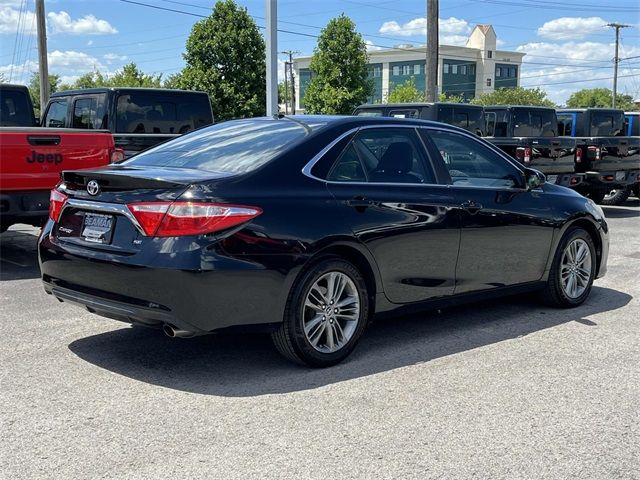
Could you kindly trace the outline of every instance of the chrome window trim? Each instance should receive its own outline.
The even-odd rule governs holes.
[[[504,191],[527,191],[526,187],[504,187],[474,186],[470,185],[466,186],[450,184],[410,183],[374,182],[348,182],[332,181],[320,178],[311,174],[312,169],[322,158],[329,150],[346,137],[361,130],[376,128],[408,128],[412,129],[418,133],[418,129],[435,130],[469,137],[473,140],[478,141],[478,137],[468,132],[454,131],[445,127],[426,125],[404,125],[395,124],[366,125],[353,128],[345,132],[332,141],[313,157],[303,168],[301,172],[306,176],[314,180],[328,184],[359,185],[376,185],[409,186],[448,187],[463,188],[469,188],[486,189]],[[484,146],[495,153],[507,162],[523,175],[525,170],[507,155],[489,142],[485,140]],[[426,145],[422,144],[426,152]],[[423,142],[420,136],[419,134],[420,142]]]
[[[105,203],[76,199],[68,199],[61,212],[61,215],[67,207],[72,207],[85,210],[91,210],[100,212],[104,212],[123,215],[131,221],[135,227],[143,236],[147,236],[138,221],[125,204]]]

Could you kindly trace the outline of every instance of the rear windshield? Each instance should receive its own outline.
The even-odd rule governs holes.
[[[358,116],[372,117],[383,116],[383,112],[382,109],[359,109],[361,110],[356,110],[355,115]]]
[[[528,137],[551,136],[556,136],[557,126],[556,116],[554,110],[541,110],[535,109],[531,110],[518,108],[514,112],[514,130],[513,135],[516,137]]]
[[[34,126],[34,117],[32,112],[25,92],[16,90],[2,90],[0,93],[0,126]]]
[[[256,120],[249,119],[224,122],[175,139],[148,150],[122,163],[132,166],[150,166],[191,168],[215,172],[244,173],[254,170],[265,164],[289,148],[295,142],[306,136],[309,130],[296,122],[288,120]]]
[[[144,93],[121,94],[117,100],[116,132],[121,133],[182,134],[192,130],[212,123],[211,109],[207,97],[203,95],[167,95]]]
[[[623,131],[624,127],[624,114],[621,112],[592,112],[591,116],[590,135],[593,136],[617,136],[624,135]]]

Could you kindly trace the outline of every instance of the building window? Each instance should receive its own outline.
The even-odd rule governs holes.
[[[374,78],[379,77],[381,77],[381,67],[377,66],[376,65],[373,69],[373,76]]]
[[[496,77],[498,77],[498,78],[502,76],[502,69],[501,67],[497,67],[496,70]]]
[[[402,74],[406,76],[410,75],[411,73],[411,66],[409,65],[403,65],[402,68]]]
[[[487,58],[491,58],[493,57],[492,52],[493,54],[492,50],[488,50],[487,53]]]
[[[450,70],[450,67],[448,63],[443,63],[443,73],[448,74]]]
[[[490,87],[491,87],[492,83],[491,78],[487,78],[486,83],[487,86]]]
[[[461,65],[460,68],[460,74],[465,75],[466,75],[467,71],[467,69],[466,65]]]
[[[515,78],[517,77],[517,67],[513,67],[512,70],[512,77]]]
[[[458,72],[458,66],[457,64],[453,64],[451,67],[451,73],[453,74],[457,74]]]
[[[469,65],[468,71],[469,75],[474,75],[475,73],[475,65]]]
[[[419,64],[415,64],[413,67],[413,71],[414,75],[419,75],[421,72],[421,66]]]
[[[400,74],[400,67],[398,66],[393,66],[392,71],[393,75],[395,76],[399,76]]]

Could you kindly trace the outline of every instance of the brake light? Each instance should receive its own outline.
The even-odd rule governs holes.
[[[111,153],[110,158],[110,162],[112,163],[116,163],[124,160],[125,158],[125,154],[123,149],[119,148],[114,148]]]
[[[522,162],[527,164],[531,162],[531,148],[529,147],[518,147],[516,150],[516,158]]]
[[[49,214],[49,218],[55,222],[57,222],[64,207],[68,199],[68,196],[56,189],[52,189],[50,195]]]
[[[256,207],[208,203],[198,202],[143,202],[126,205],[137,220],[147,236],[167,237],[172,236],[185,236],[212,233],[239,225],[256,217],[261,214],[262,210]]]
[[[591,157],[595,159],[596,160],[600,160],[601,150],[599,147],[593,146],[589,146],[588,149],[589,157]]]
[[[581,163],[582,161],[582,154],[583,156],[582,148],[578,147],[576,150],[576,154],[575,159],[576,163]]]

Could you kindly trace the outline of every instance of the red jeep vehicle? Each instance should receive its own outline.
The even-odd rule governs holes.
[[[39,226],[48,214],[50,190],[58,183],[61,171],[99,167],[124,158],[123,151],[115,148],[113,137],[109,131],[41,128],[34,127],[33,112],[26,87],[14,85],[0,85],[0,118],[4,125],[18,125],[21,118],[26,119],[25,123],[31,126],[0,126],[0,233],[15,223],[25,223]],[[22,88],[26,95],[18,95]]]

